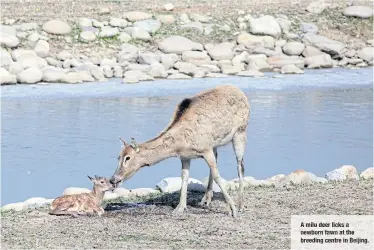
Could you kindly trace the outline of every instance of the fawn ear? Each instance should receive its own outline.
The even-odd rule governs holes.
[[[86,176],[92,181],[96,180],[95,179],[89,176]]]
[[[128,146],[128,145],[125,140],[120,137],[119,138],[121,142],[122,142],[125,147]]]

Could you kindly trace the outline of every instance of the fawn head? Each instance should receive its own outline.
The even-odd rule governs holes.
[[[94,178],[89,176],[88,177],[94,184],[94,188],[101,192],[112,191],[114,188],[113,184],[107,178],[103,177],[99,177],[95,175],[95,177]]]

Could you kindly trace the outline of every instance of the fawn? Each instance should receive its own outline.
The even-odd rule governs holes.
[[[92,192],[88,193],[77,194],[71,195],[67,195],[59,197],[54,200],[51,205],[49,214],[54,215],[70,215],[74,217],[81,215],[95,214],[96,213],[100,216],[104,213],[104,209],[100,206],[103,198],[106,191],[112,191],[114,188],[108,179],[103,177],[99,177],[95,175],[95,179],[89,176],[88,177],[94,184]]]

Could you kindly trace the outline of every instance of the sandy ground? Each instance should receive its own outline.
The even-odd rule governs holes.
[[[290,247],[290,216],[300,214],[373,215],[373,183],[368,181],[320,184],[276,188],[272,187],[247,189],[245,193],[246,210],[238,219],[234,219],[226,214],[225,205],[220,197],[216,195],[211,210],[198,207],[197,204],[203,194],[189,193],[188,202],[188,211],[179,217],[171,214],[173,208],[177,205],[179,194],[172,194],[146,201],[147,206],[131,208],[109,203],[106,214],[101,217],[81,217],[77,218],[49,216],[46,211],[31,211],[27,213],[18,213],[10,212],[2,214],[2,249],[21,248],[51,248],[55,249],[70,248],[80,249],[87,248],[111,249],[115,248],[140,249],[148,248],[177,249],[186,248],[203,249],[284,249]],[[236,191],[231,194],[236,197]]]

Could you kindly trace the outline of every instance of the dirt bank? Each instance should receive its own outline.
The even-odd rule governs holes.
[[[178,217],[171,214],[173,208],[177,205],[179,194],[174,194],[151,199],[146,202],[149,206],[116,210],[117,206],[109,204],[107,209],[111,210],[101,217],[83,217],[77,218],[48,216],[46,211],[14,212],[7,212],[2,214],[2,249],[21,248],[75,248],[79,249],[88,248],[111,249],[125,248],[129,249],[160,248],[179,249],[183,248],[238,249],[284,249],[290,247],[290,216],[299,214],[364,215],[373,215],[373,181],[365,181],[353,182],[333,183],[295,186],[277,188],[271,187],[261,187],[247,189],[245,193],[246,211],[236,220],[226,215],[225,205],[216,194],[211,210],[199,208],[197,204],[203,194],[190,193],[188,199],[188,212]],[[235,197],[237,192],[232,192]]]

